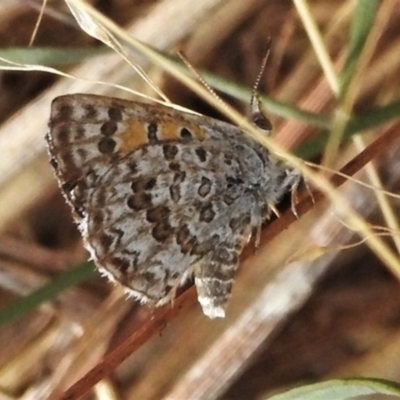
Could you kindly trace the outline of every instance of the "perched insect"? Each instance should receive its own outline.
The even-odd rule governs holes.
[[[234,275],[242,250],[253,234],[259,235],[262,224],[268,217],[273,206],[290,190],[297,185],[298,176],[279,161],[264,147],[233,125],[200,115],[182,112],[160,105],[152,105],[93,95],[75,94],[57,97],[51,105],[50,133],[46,135],[51,161],[64,196],[72,208],[86,247],[100,270],[143,302],[160,305],[172,300],[178,287],[193,275],[203,313],[212,318],[225,316],[224,308],[231,293]]]

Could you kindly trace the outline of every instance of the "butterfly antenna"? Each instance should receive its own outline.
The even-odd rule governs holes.
[[[190,62],[181,50],[177,52],[178,55],[185,64],[192,72],[196,77],[198,80],[208,91],[221,105],[224,109],[228,111],[228,107],[226,104],[210,85],[208,83],[199,72]]]
[[[263,114],[261,107],[261,102],[258,95],[258,90],[260,82],[265,70],[268,59],[270,54],[270,50],[271,38],[268,38],[267,46],[267,50],[262,62],[260,70],[258,74],[254,85],[250,102],[251,119],[254,124],[259,128],[269,133],[272,129],[272,125],[268,118]]]

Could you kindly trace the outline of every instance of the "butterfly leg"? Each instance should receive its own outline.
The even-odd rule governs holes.
[[[297,212],[296,205],[296,198],[300,184],[304,185],[313,203],[315,203],[315,199],[308,183],[300,173],[300,172],[294,169],[287,169],[286,172],[287,176],[282,185],[288,187],[291,194],[291,208],[294,215],[295,215],[298,220],[299,216]]]
[[[297,191],[299,186],[303,179],[302,175],[296,169],[288,168],[287,167],[286,171],[286,176],[280,186],[280,189],[278,197],[280,198],[284,196],[289,190],[291,194],[291,209],[296,218],[299,219],[299,216],[297,212],[296,205],[296,201]]]

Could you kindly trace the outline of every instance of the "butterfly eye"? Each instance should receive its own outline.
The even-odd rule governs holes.
[[[253,113],[251,117],[252,121],[256,126],[258,128],[268,133],[272,130],[272,125],[269,119],[260,111]]]

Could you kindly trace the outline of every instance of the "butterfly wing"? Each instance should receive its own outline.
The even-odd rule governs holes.
[[[266,213],[266,203],[261,202],[254,185],[263,173],[266,154],[243,138],[243,133],[233,126],[205,117],[177,112],[168,108],[91,95],[67,95],[55,99],[52,105],[49,134],[47,140],[52,162],[65,197],[75,212],[75,219],[79,223],[86,245],[97,265],[113,279],[121,283],[142,300],[161,304],[173,298],[177,287],[194,273],[200,302],[205,313],[212,317],[224,316],[223,307],[230,295],[234,272],[237,268],[239,255],[255,227],[259,227]]]
[[[67,200],[75,210],[78,221],[81,214],[86,212],[85,207],[88,202],[87,196],[109,169],[128,154],[146,145],[151,145],[158,140],[154,128],[163,120],[162,140],[177,140],[192,132],[200,137],[204,134],[195,123],[190,122],[190,132],[186,129],[178,131],[176,121],[180,114],[172,110],[168,112],[163,112],[166,107],[154,106],[107,97],[93,95],[75,94],[62,96],[55,99],[52,104],[50,122],[50,132],[46,137],[52,164]]]

